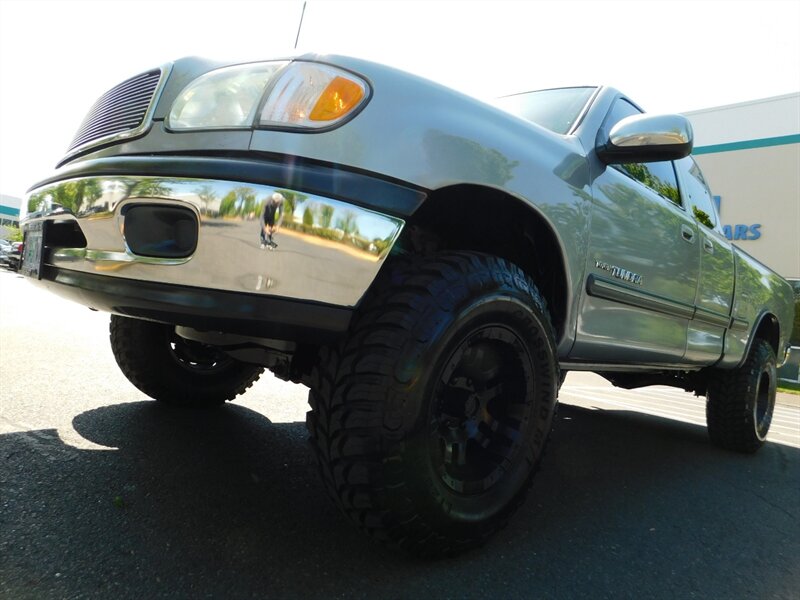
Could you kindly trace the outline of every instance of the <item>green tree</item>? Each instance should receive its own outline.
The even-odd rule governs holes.
[[[198,197],[201,202],[202,210],[204,212],[208,212],[209,205],[216,201],[217,195],[212,185],[205,184],[198,188],[194,192]]]
[[[236,203],[237,199],[235,190],[231,190],[224,196],[221,202],[219,212],[220,216],[230,216],[236,212]]]
[[[639,163],[620,164],[620,168],[636,179],[671,201],[680,206],[681,203],[679,191],[674,185],[659,178],[652,173],[646,164]]]
[[[341,218],[337,219],[336,227],[344,232],[346,236],[357,235],[359,231],[357,223],[357,219],[355,213],[351,211],[345,211]]]
[[[23,242],[23,234],[19,227],[15,225],[9,225],[11,226],[6,226],[9,231],[8,237],[7,238],[9,242]]]
[[[704,211],[700,209],[695,206],[692,206],[693,213],[698,222],[711,229],[713,229],[714,226],[709,215]]]
[[[372,242],[376,249],[375,254],[382,255],[386,251],[390,244],[391,238],[383,239],[377,238],[373,238]]]
[[[159,178],[133,179],[123,178],[119,180],[123,188],[123,196],[121,200],[133,197],[161,197],[169,195],[171,189],[169,185],[170,180]]]
[[[55,186],[50,191],[50,197],[53,209],[59,208],[75,213],[80,208],[81,200],[77,195],[76,186],[76,182],[69,182]]]
[[[239,214],[249,215],[255,211],[256,199],[256,194],[252,187],[242,186],[237,188],[234,190],[236,197],[236,202]]]
[[[91,207],[94,202],[102,196],[103,190],[99,180],[95,178],[86,178],[61,184],[30,196],[27,205],[27,209],[29,213],[45,210],[49,207],[62,209],[77,214]]]
[[[311,207],[307,206],[304,211],[303,216],[303,224],[308,227],[312,228],[314,224],[314,216]]]
[[[309,197],[304,194],[289,190],[277,189],[275,191],[281,194],[285,198],[284,207],[284,214],[289,223],[294,223],[294,216],[296,208],[302,205]]]
[[[27,213],[32,213],[37,212],[43,209],[46,205],[47,200],[50,195],[49,193],[43,191],[36,193],[32,194],[28,199],[27,206]]]
[[[87,178],[75,182],[75,192],[77,197],[81,199],[82,204],[88,205],[93,203],[103,195],[103,191],[102,186],[97,178]]]
[[[323,229],[329,229],[331,225],[334,213],[334,209],[331,205],[323,204],[320,209],[320,224]]]

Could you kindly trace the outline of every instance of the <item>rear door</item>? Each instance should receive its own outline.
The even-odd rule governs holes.
[[[691,211],[699,233],[700,259],[700,272],[697,293],[695,301],[696,309],[694,317],[689,324],[685,362],[698,364],[709,364],[717,361],[722,356],[725,331],[729,327],[734,288],[734,261],[732,247],[723,234],[709,189],[698,166],[692,157],[688,157],[675,162],[678,173],[682,198]]]

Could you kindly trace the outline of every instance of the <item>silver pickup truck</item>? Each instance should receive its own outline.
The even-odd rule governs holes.
[[[128,79],[101,97],[86,118],[54,174],[31,189],[25,208],[23,273],[55,293],[111,314],[110,345],[123,374],[145,394],[161,402],[187,407],[215,407],[245,391],[265,369],[310,387],[307,425],[323,480],[341,509],[363,531],[420,555],[452,554],[480,544],[502,526],[521,503],[544,453],[565,371],[595,371],[621,387],[670,384],[706,397],[709,439],[723,448],[752,453],[765,442],[776,398],[776,367],[785,357],[793,316],[792,291],[783,279],[726,240],[705,179],[692,157],[691,125],[679,115],[646,115],[631,99],[610,87],[574,87],[518,94],[489,105],[395,69],[351,58],[309,55],[296,58],[231,65],[186,58]]]

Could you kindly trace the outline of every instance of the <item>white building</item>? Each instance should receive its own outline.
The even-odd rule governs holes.
[[[3,194],[0,194],[0,226],[10,225],[14,226],[18,225],[21,203],[21,199]]]
[[[788,279],[800,279],[800,92],[786,95],[685,113],[694,127],[695,141],[693,154],[700,165],[714,196],[718,199],[721,219],[727,237],[742,248]]]

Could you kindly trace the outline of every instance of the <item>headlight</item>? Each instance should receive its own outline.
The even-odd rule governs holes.
[[[255,119],[255,114],[267,83],[287,63],[282,62],[249,64],[223,68],[206,73],[188,85],[174,101],[168,119],[168,128],[176,130],[202,128],[227,128],[250,127]]]
[[[292,127],[316,129],[330,126],[342,120],[366,101],[368,88],[366,82],[351,73],[326,65],[299,61],[258,63],[228,67],[209,72],[189,84],[174,101],[167,122],[168,127],[173,130],[221,128],[248,128],[254,126]],[[259,115],[256,115],[266,92],[267,96]]]

